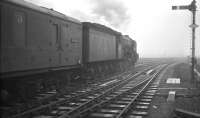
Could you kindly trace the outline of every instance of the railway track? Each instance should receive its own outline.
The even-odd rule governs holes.
[[[127,78],[129,76],[133,76],[133,74],[133,73],[129,71],[130,72],[125,72],[120,74],[113,77],[112,77],[110,81],[95,87],[88,88],[74,92],[73,92],[69,94],[60,95],[51,99],[52,100],[47,101],[42,104],[41,104],[37,107],[32,108],[24,111],[22,112],[17,113],[16,115],[12,115],[11,118],[16,118],[29,117],[41,112],[48,111],[51,109],[61,105],[66,102],[72,101],[72,100],[76,99],[80,99],[86,96],[90,96],[95,95],[96,92],[99,91],[103,91],[111,87],[113,87],[115,86],[123,80],[124,82],[123,78]],[[43,95],[47,95],[46,97],[50,96],[56,93],[53,91],[51,92],[46,93]],[[141,72],[135,75],[134,76],[137,76],[143,72]],[[64,107],[60,107],[60,109],[64,109]],[[73,102],[71,102],[72,107],[73,106]]]
[[[90,108],[82,112],[82,116],[80,117],[93,118],[137,118],[135,117],[140,118],[147,115],[148,113],[147,111],[151,101],[157,90],[158,84],[155,80],[155,82],[153,82],[159,74],[164,68],[166,66],[163,66],[158,69],[156,73],[155,73],[151,76],[141,80],[142,81],[137,82],[137,84],[133,81],[123,87],[116,92],[115,92],[110,95],[111,97],[108,99],[106,99],[102,102],[96,105],[92,108]]]
[[[100,104],[105,102],[105,100],[114,99],[117,95],[121,96],[122,93],[126,93],[131,87],[132,86],[127,87],[127,86],[131,84],[128,83],[132,83],[132,85],[138,86],[149,80],[149,78],[144,78],[145,75],[143,75],[144,71],[134,75],[128,74],[124,80],[118,83],[113,86],[109,86],[109,87],[103,90],[99,90],[94,92],[93,94],[89,94],[85,96],[77,98],[75,98],[71,101],[67,101],[52,108],[45,111],[38,112],[38,115],[34,115],[35,117],[33,118],[68,118],[84,116],[86,115],[82,115],[93,109]],[[126,86],[127,88],[123,90],[120,89]],[[137,80],[138,76],[143,76],[138,79]],[[116,96],[114,95],[115,93],[116,95]],[[140,79],[143,78],[145,79]]]

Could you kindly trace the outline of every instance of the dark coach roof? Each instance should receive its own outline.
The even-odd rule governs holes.
[[[27,8],[37,11],[47,14],[63,19],[74,22],[79,24],[82,23],[78,20],[71,17],[65,15],[59,12],[55,11],[52,9],[47,8],[39,6],[23,0],[3,0],[3,2],[6,2],[21,6]]]
[[[106,26],[96,23],[87,22],[83,22],[83,26],[90,27],[101,30],[102,31],[114,34],[119,35],[121,35],[121,33],[114,30]]]

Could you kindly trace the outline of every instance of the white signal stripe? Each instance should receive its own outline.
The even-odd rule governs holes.
[[[200,71],[199,73],[197,69],[194,69],[194,72],[197,74],[198,78],[197,76],[197,81],[200,81]]]
[[[200,71],[199,73],[197,69],[194,69],[194,70],[199,77],[200,77]]]

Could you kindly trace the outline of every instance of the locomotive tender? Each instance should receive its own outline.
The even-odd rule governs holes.
[[[115,31],[112,29],[97,23],[81,22],[51,9],[42,7],[20,0],[2,0],[0,3],[0,23],[1,31],[0,35],[1,39],[0,67],[1,81],[3,82],[3,86],[2,90],[7,93],[17,94],[12,96],[23,98],[23,99],[34,95],[34,94],[42,89],[58,89],[75,80],[78,81],[90,80],[96,76],[106,75],[112,72],[124,71],[126,69],[134,65],[138,58],[136,47],[136,42],[126,35],[123,35],[119,32]],[[28,94],[24,96],[25,92]]]

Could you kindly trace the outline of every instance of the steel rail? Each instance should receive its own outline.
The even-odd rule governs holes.
[[[118,89],[122,86],[126,84],[132,80],[130,79],[132,79],[142,74],[143,72],[143,71],[141,72],[136,74],[132,76],[127,78],[117,85],[112,87],[113,88],[110,88],[98,96],[89,101],[82,105],[69,112],[64,113],[64,114],[57,118],[64,118],[68,117],[69,118],[74,117],[81,113],[81,111],[83,111],[88,108],[89,108],[95,104],[97,104],[98,101],[99,103],[102,99],[104,97],[117,89]]]
[[[120,84],[109,89],[107,91],[91,100],[84,104],[80,106],[76,109],[72,110],[71,112],[67,112],[62,115],[59,117],[57,118],[70,118],[80,116],[78,115],[82,114],[87,111],[94,108],[94,106],[96,106],[102,103],[102,98],[106,97],[109,94],[116,90],[125,85],[131,81],[133,81],[132,79],[136,77],[137,77],[143,73],[144,72],[139,72],[141,73],[137,73],[137,74],[130,77],[125,80],[122,80],[125,82],[120,83]],[[149,78],[143,81],[138,85],[140,85],[148,80]],[[125,93],[124,91],[123,93]]]
[[[106,105],[104,104],[108,104],[110,103],[119,97],[123,96],[122,97],[131,91],[135,90],[144,84],[146,85],[145,86],[149,84],[153,78],[155,78],[154,76],[150,76],[150,77],[143,79],[145,80],[140,81],[135,85],[133,85],[133,87],[125,91],[120,94],[117,95],[111,99],[107,100],[93,106],[93,107],[85,109],[86,110],[82,111],[83,116],[86,116],[83,114],[86,114],[86,112],[90,111],[94,111],[95,108],[102,108],[100,107]],[[129,108],[133,101],[134,102],[135,100],[141,93],[144,89],[144,87],[127,106],[122,110],[118,116],[115,116],[117,117],[119,116],[120,118],[122,114],[126,111],[127,111],[127,108]],[[78,117],[78,115],[74,116],[72,117]],[[153,74],[155,75],[159,73],[160,72]],[[144,83],[148,83],[146,84]]]
[[[136,100],[148,87],[153,81],[154,80],[158,77],[161,72],[167,67],[165,66],[164,66],[160,68],[157,73],[156,73],[151,77],[149,78],[151,78],[143,87],[139,92],[134,98],[135,99],[131,99],[133,100],[121,111],[121,113],[116,116],[116,118],[120,118],[126,113],[127,113],[131,106]]]
[[[40,110],[47,108],[56,106],[65,103],[63,102],[68,102],[68,101],[76,99],[82,97],[90,95],[88,94],[93,94],[97,92],[97,91],[101,91],[101,90],[109,88],[116,85],[116,84],[121,82],[121,81],[125,81],[123,79],[120,81],[116,83],[111,84],[113,85],[106,86],[102,86],[93,90],[89,91],[88,92],[79,94],[80,95],[72,96],[71,98],[67,98],[63,100],[59,100],[54,102],[52,102],[49,104],[43,105],[39,107],[34,108],[30,110],[23,112],[19,114],[17,114],[13,116],[10,117],[13,118],[19,118],[26,115],[31,114]],[[148,68],[139,73],[138,73],[134,76],[140,76],[138,75],[149,69],[153,67],[148,67]],[[122,73],[118,75],[115,76],[117,77],[124,76],[122,75],[128,72],[123,72],[125,73]],[[130,74],[127,74],[129,75],[126,75],[127,78]]]

